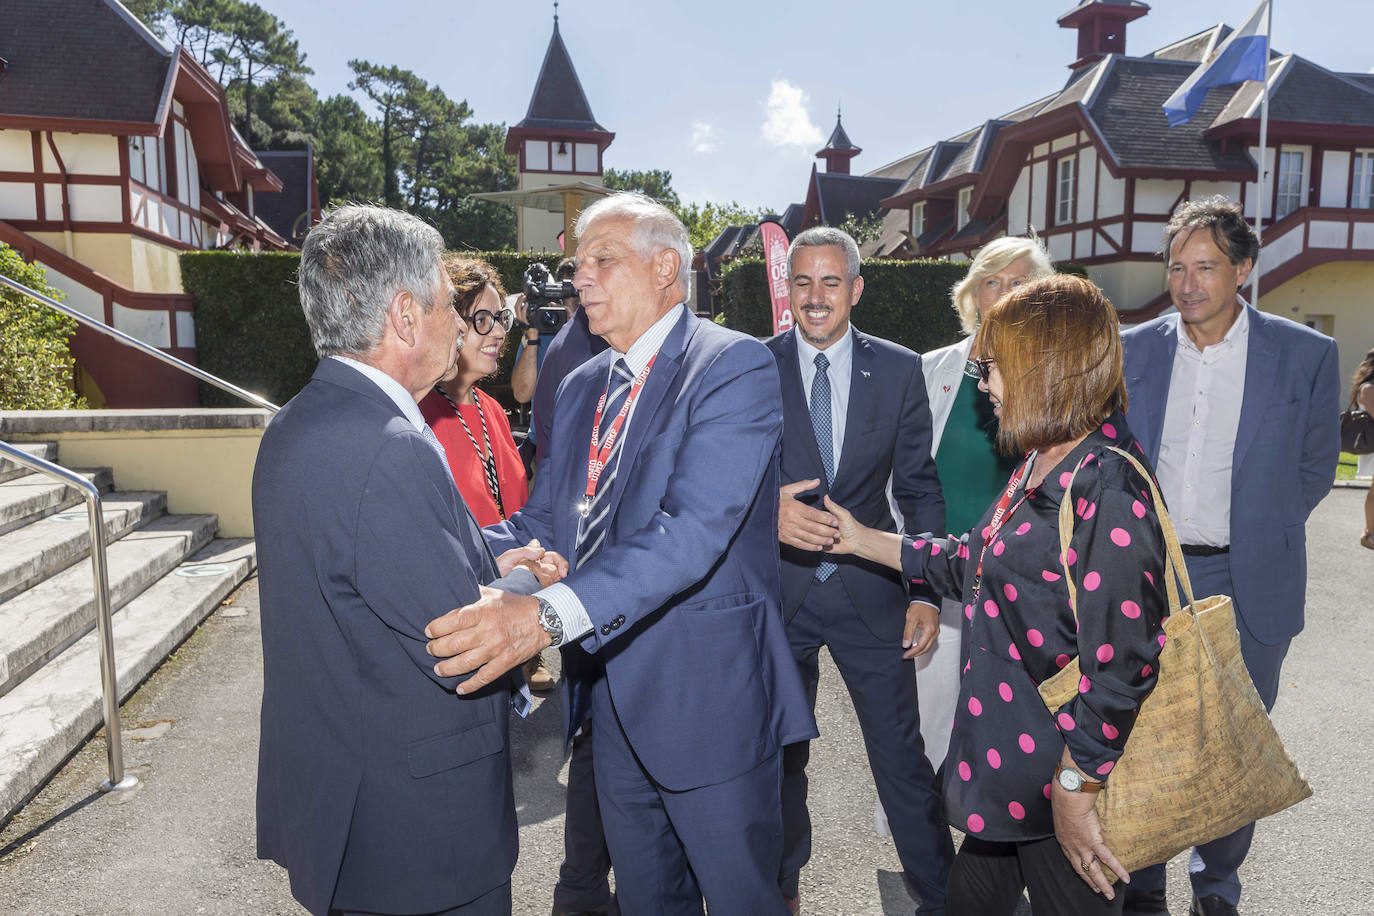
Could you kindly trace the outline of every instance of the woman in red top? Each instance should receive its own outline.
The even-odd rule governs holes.
[[[453,305],[468,325],[468,333],[461,341],[455,374],[441,382],[420,401],[419,408],[445,450],[458,489],[479,525],[488,526],[509,517],[524,505],[528,497],[528,481],[503,408],[489,395],[475,386],[478,381],[496,371],[499,352],[515,316],[503,308],[504,294],[497,271],[482,260],[449,256],[444,260],[455,290]]]

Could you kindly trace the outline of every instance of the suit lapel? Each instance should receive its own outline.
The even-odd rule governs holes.
[[[790,451],[798,445],[802,449],[804,462],[808,471],[798,479],[813,477],[821,479],[820,493],[827,490],[822,460],[816,440],[799,365],[795,335],[797,331],[793,330],[780,338],[778,344],[780,354],[779,369],[784,408],[784,438],[791,439],[792,445],[785,450]]]
[[[845,432],[839,463],[836,468],[835,479],[840,480],[844,471],[862,456],[856,455],[858,437],[871,425],[871,417],[876,408],[874,373],[876,365],[876,354],[868,338],[851,327],[853,337],[852,362]]]
[[[1131,413],[1138,409],[1143,409],[1142,423],[1136,424],[1128,412],[1128,421],[1132,421],[1132,429],[1145,446],[1148,458],[1154,464],[1158,459],[1173,363],[1177,345],[1177,322],[1165,321],[1156,326],[1156,336],[1141,339],[1141,343],[1147,350],[1145,358],[1138,363],[1141,374],[1136,377],[1136,390],[1144,393],[1143,404],[1131,403]]]
[[[1239,469],[1260,425],[1261,418],[1270,402],[1279,354],[1279,345],[1270,334],[1270,325],[1266,318],[1251,306],[1246,305],[1249,323],[1245,378],[1241,408],[1232,461],[1232,473]]]

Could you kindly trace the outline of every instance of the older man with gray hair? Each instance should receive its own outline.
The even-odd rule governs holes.
[[[274,417],[262,439],[253,481],[253,506],[259,561],[264,672],[257,806],[258,854],[288,868],[293,895],[313,914],[509,914],[517,835],[507,743],[509,709],[524,683],[506,675],[477,692],[454,696],[458,679],[438,676],[425,649],[424,624],[438,612],[475,601],[483,583],[529,593],[540,586],[530,571],[510,569],[529,549],[493,559],[450,476],[440,445],[418,411],[417,401],[453,368],[465,325],[452,306],[453,288],[441,264],[443,241],[436,230],[408,214],[374,207],[350,206],[333,211],[306,237],[299,272],[300,299],[320,362],[309,384]],[[551,561],[541,569],[543,583],[554,579]]]
[[[562,445],[541,464],[529,503],[509,520],[485,530],[493,546],[511,549],[534,538],[568,556],[574,568],[565,580],[527,598],[484,589],[482,600],[430,623],[431,647],[443,673],[477,672],[459,691],[498,677],[547,644],[561,646],[573,676],[563,678],[567,734],[591,716],[595,782],[621,910],[626,913],[701,914],[703,897],[712,916],[787,914],[777,883],[782,849],[780,775],[782,746],[817,734],[780,616],[776,525],[777,455],[782,413],[776,366],[761,343],[696,317],[685,307],[692,250],[684,227],[666,208],[640,195],[619,194],[590,206],[579,218],[576,285],[590,330],[611,347],[572,372],[558,389],[551,437]]]

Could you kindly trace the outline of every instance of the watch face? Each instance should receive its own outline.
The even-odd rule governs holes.
[[[1058,777],[1058,781],[1063,788],[1069,791],[1080,791],[1083,781],[1081,774],[1074,770],[1065,768],[1060,770]]]

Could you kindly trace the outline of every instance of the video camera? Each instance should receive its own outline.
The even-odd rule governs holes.
[[[547,267],[543,263],[535,262],[530,264],[524,274],[524,287],[526,299],[526,312],[528,323],[542,335],[555,335],[567,321],[568,313],[561,301],[578,295],[571,281],[565,280],[554,282]]]

